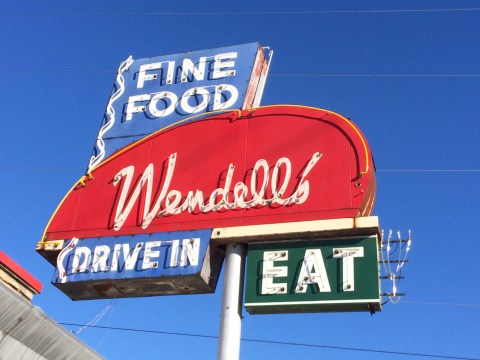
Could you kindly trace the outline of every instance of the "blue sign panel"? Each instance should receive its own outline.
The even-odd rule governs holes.
[[[259,81],[259,69],[266,65],[263,52],[258,42],[236,46],[134,60],[130,57],[119,66],[112,94],[108,104],[89,165],[89,171],[116,151],[156,131],[182,122],[193,121],[200,118],[201,114],[249,107],[248,103],[255,94],[255,89]]]
[[[211,233],[210,229],[203,230],[149,234],[144,234],[132,236],[126,236],[80,239],[74,239],[65,245],[57,260],[57,266],[52,283],[76,282],[93,280],[116,279],[186,275],[199,273],[202,267]]]
[[[114,237],[92,238],[81,239],[75,238],[65,244],[57,259],[57,264],[52,283],[74,300],[140,296],[204,293],[214,292],[223,260],[217,249],[211,249],[209,245],[212,229],[122,236]]]

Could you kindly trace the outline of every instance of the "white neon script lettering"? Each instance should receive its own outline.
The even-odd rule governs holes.
[[[232,181],[236,165],[230,164],[223,187],[216,188],[206,199],[202,190],[189,190],[185,197],[179,190],[169,190],[174,173],[177,158],[176,153],[170,155],[165,178],[160,192],[156,201],[152,204],[152,198],[154,167],[153,162],[147,166],[135,188],[131,192],[131,187],[134,174],[134,166],[128,166],[117,173],[112,184],[116,186],[125,178],[115,213],[114,230],[120,230],[142,192],[145,196],[144,201],[142,225],[143,229],[147,228],[155,217],[160,217],[168,215],[176,215],[186,211],[192,213],[196,211],[203,213],[214,212],[222,210],[229,210],[268,206],[275,204],[285,206],[292,204],[303,204],[309,196],[309,182],[306,178],[323,154],[316,152],[310,159],[299,177],[300,181],[290,196],[284,197],[291,178],[291,162],[286,156],[279,159],[273,169],[270,177],[269,172],[270,168],[266,160],[260,159],[255,163],[250,180],[250,188],[244,182],[238,182],[232,187]],[[271,197],[267,196],[269,183],[271,191]],[[285,174],[280,182],[280,173]],[[130,196],[127,201],[128,193]]]

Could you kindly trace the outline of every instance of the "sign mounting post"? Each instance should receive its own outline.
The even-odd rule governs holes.
[[[240,352],[241,328],[244,279],[244,273],[246,246],[245,244],[229,243],[226,247],[224,281],[222,291],[222,299],[220,325],[217,360],[238,360]]]

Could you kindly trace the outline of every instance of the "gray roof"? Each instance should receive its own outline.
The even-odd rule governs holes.
[[[82,342],[73,334],[48,317],[39,307],[34,306],[5,285],[0,282],[0,304],[2,308],[0,312],[0,360],[14,359],[31,360],[66,360],[87,359],[92,360],[104,358]]]

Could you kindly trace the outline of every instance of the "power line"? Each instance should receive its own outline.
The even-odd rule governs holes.
[[[275,77],[296,77],[300,78],[304,77],[313,78],[331,77],[352,78],[480,78],[480,74],[334,74],[304,73],[293,74],[285,73],[273,73],[268,76]],[[5,67],[0,68],[0,72],[9,73],[27,73],[34,72],[43,73],[84,74],[93,74],[97,73],[108,74],[115,74],[115,71],[111,70],[91,69],[78,69],[44,68],[10,68]]]
[[[265,15],[312,15],[345,14],[383,14],[402,13],[406,14],[411,13],[421,13],[476,12],[480,11],[480,8],[429,8],[427,9],[382,9],[360,10],[317,10],[295,11],[238,11],[216,12],[157,12],[153,11],[147,12],[1,12],[0,16],[25,16],[74,17],[99,16],[242,16]]]
[[[401,77],[414,78],[475,78],[480,77],[480,74],[318,74],[312,73],[314,74],[271,74],[268,76],[277,77],[338,77],[369,78],[373,78],[377,77],[382,78],[399,78]]]
[[[480,172],[480,169],[377,169],[376,172],[395,173],[476,173]],[[0,171],[11,171],[34,172],[39,172],[62,171],[85,171],[85,168],[67,168],[59,167],[55,168],[43,167],[13,167],[3,166],[5,167],[0,167]]]
[[[85,171],[85,168],[65,168],[59,167],[55,168],[39,167],[0,167],[0,172],[51,172],[72,171]]]
[[[444,359],[467,360],[480,360],[480,358],[475,358],[443,355],[422,353],[404,352],[393,351],[374,349],[359,348],[339,346],[322,345],[316,344],[303,343],[254,339],[242,338],[241,341],[276,345],[282,345],[304,347],[308,347],[328,349],[339,350],[376,353],[411,356],[437,358]],[[121,327],[105,326],[94,325],[89,327],[91,328],[106,329],[111,330],[135,332],[157,334],[164,335],[181,336],[203,338],[214,339],[218,339],[218,336],[187,333],[173,332],[154,330]],[[73,323],[67,323],[59,322],[59,324],[66,326],[73,326],[84,327],[84,325]]]
[[[91,328],[106,329],[110,330],[125,331],[133,332],[148,333],[164,335],[183,336],[190,337],[194,337],[214,339],[218,339],[218,336],[211,335],[197,334],[188,333],[172,332],[156,330],[152,330],[144,329],[132,328],[116,327],[110,326],[92,325],[87,327]],[[60,325],[67,326],[72,326],[85,327],[86,325],[79,324],[75,323],[69,323],[59,322]]]
[[[472,303],[468,304],[469,303],[448,303],[428,302],[408,301],[402,299],[402,303],[412,304],[427,305],[449,306],[466,307],[480,307],[480,304],[476,304]]]
[[[480,172],[480,169],[382,169],[377,169],[376,172],[391,172],[412,173],[457,173]]]
[[[377,169],[376,172],[389,173],[480,173],[480,169]],[[54,168],[42,167],[0,167],[0,172],[70,172],[68,171],[84,172],[86,168],[78,168],[58,167]]]
[[[72,69],[66,69],[46,68],[0,68],[0,72],[22,72],[26,73],[33,72],[58,73],[88,73],[92,74],[99,73],[104,73],[115,74],[115,71],[109,70],[104,70]]]
[[[395,355],[425,357],[445,359],[468,360],[480,360],[480,358],[472,358],[453,356],[442,355],[421,353],[405,352],[392,351],[384,350],[373,349],[357,348],[349,347],[331,346],[311,344],[301,343],[288,342],[274,341],[263,340],[247,339],[242,339],[242,341],[264,343],[282,345],[299,346],[304,347],[325,348],[339,350],[343,350],[363,352],[379,353]]]

